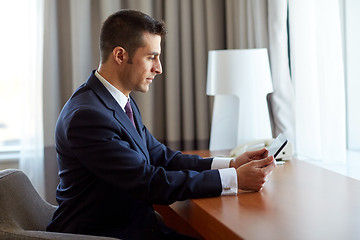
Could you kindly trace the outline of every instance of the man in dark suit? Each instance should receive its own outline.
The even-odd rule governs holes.
[[[56,127],[56,148],[58,155],[58,161],[60,181],[56,195],[59,206],[46,230],[50,231],[76,233],[116,237],[126,239],[185,239],[186,237],[175,232],[158,222],[151,204],[170,204],[178,200],[236,194],[238,188],[246,190],[258,191],[262,188],[266,177],[274,168],[273,157],[267,157],[267,149],[246,153],[235,159],[226,159],[214,158],[204,159],[195,155],[186,155],[168,148],[156,140],[143,124],[138,107],[130,96],[130,92],[135,91],[147,92],[155,76],[162,73],[162,69],[159,57],[161,52],[161,39],[166,33],[164,24],[140,12],[129,10],[122,10],[111,15],[102,26],[100,40],[101,62],[99,68],[92,72],[87,82],[78,88],[66,104],[60,114]]]

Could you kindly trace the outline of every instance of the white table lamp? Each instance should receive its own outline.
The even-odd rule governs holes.
[[[208,62],[207,91],[207,95],[215,96],[209,150],[218,150],[231,149],[241,144],[260,139],[267,139],[272,137],[271,131],[271,127],[267,102],[267,94],[273,91],[267,49],[246,49],[242,50],[223,50],[209,51]]]

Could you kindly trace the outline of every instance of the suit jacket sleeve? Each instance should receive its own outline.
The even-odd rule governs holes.
[[[115,119],[111,110],[106,111],[93,108],[83,108],[71,112],[58,128],[65,128],[65,136],[66,141],[62,144],[60,135],[58,139],[59,144],[66,147],[66,142],[78,161],[100,180],[112,185],[120,191],[124,191],[138,199],[145,200],[155,204],[169,204],[175,201],[193,198],[216,196],[220,195],[222,190],[220,177],[217,170],[205,170],[210,168],[211,160],[203,160],[197,156],[191,155],[187,156],[169,149],[159,142],[142,126],[144,132],[146,136],[146,142],[150,157],[150,162],[138,148],[125,129]],[[60,153],[67,150],[58,149]]]
[[[197,155],[182,154],[180,151],[174,151],[167,147],[163,144],[156,140],[146,128],[144,125],[143,130],[145,134],[149,153],[151,160],[151,164],[155,166],[160,166],[167,170],[171,171],[186,170],[192,170],[199,171],[210,170],[212,162],[212,158],[208,158],[204,159]]]

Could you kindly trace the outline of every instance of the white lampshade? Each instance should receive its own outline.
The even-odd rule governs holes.
[[[266,138],[272,138],[271,127],[267,102],[267,94],[273,91],[269,63],[267,49],[246,49],[242,50],[223,50],[209,51],[208,64],[207,89],[207,95],[215,95],[210,143],[210,150],[216,150],[231,149],[238,145],[246,143],[250,141]]]

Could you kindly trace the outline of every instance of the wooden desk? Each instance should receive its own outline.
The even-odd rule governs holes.
[[[253,193],[242,192],[235,196],[225,196],[213,198],[187,200],[175,203],[167,207],[155,207],[158,211],[164,215],[166,223],[181,232],[205,239],[218,239],[277,240],[287,240],[360,239],[360,181],[335,173],[299,160],[292,160],[288,163],[276,167],[265,184],[262,191]],[[193,151],[188,153],[194,153],[203,156],[210,156],[209,151]]]

